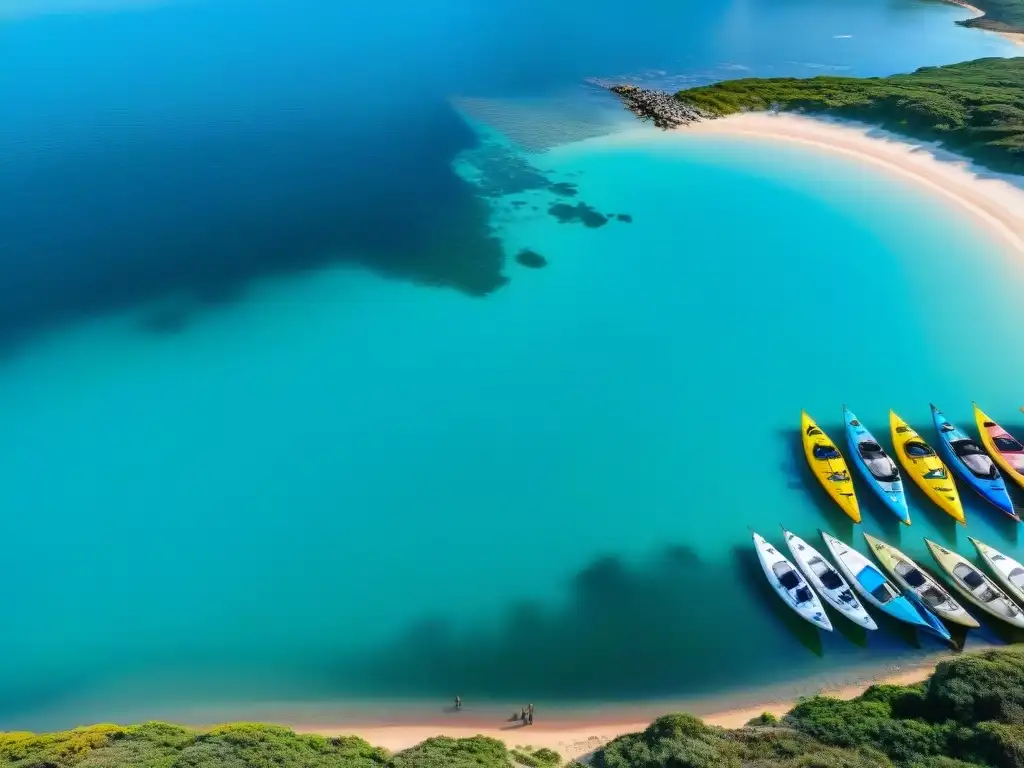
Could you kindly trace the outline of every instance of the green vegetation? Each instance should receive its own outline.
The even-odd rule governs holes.
[[[529,746],[525,747],[513,749],[510,754],[513,761],[523,766],[527,766],[530,768],[556,768],[561,765],[562,761],[558,753],[546,748],[541,748],[533,751]]]
[[[928,682],[911,686],[876,685],[854,700],[843,701],[821,696],[804,699],[780,720],[766,713],[736,731],[709,726],[689,714],[672,714],[658,719],[642,732],[620,736],[592,755],[594,768],[970,768],[978,766],[1024,768],[1024,650],[1001,650],[963,656],[941,663]],[[131,726],[99,725],[53,734],[0,733],[0,768],[519,768],[553,768],[561,763],[557,754],[547,749],[507,748],[500,741],[480,736],[468,739],[432,738],[413,748],[392,755],[355,737],[328,738],[297,734],[283,727],[247,723],[222,726],[203,732],[160,723]]]
[[[1024,58],[988,58],[942,67],[925,67],[912,73],[880,78],[818,77],[807,79],[782,78],[733,80],[678,92],[675,98],[718,116],[744,111],[765,110],[776,104],[782,109],[825,114],[865,121],[920,139],[940,141],[946,147],[995,169],[1024,173]]]
[[[1024,33],[1024,2],[1020,0],[971,0],[970,4],[984,12],[983,16],[957,22],[964,26],[981,28],[1001,32]]]

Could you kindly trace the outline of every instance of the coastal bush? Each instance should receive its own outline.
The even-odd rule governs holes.
[[[515,763],[532,768],[555,768],[561,765],[561,757],[558,753],[546,748],[541,748],[534,751],[528,747],[514,749],[510,751],[510,756]]]
[[[928,756],[948,754],[950,743],[950,727],[921,719],[901,718],[893,713],[893,703],[903,706],[903,701],[896,691],[889,690],[877,690],[872,693],[873,698],[860,697],[847,701],[818,696],[802,701],[786,716],[786,723],[826,744],[842,747],[870,746],[882,752],[897,763],[909,763]]]
[[[625,735],[615,739],[596,752],[591,764],[597,768],[658,768],[670,766],[674,768],[727,768],[740,766],[738,745],[726,739],[726,730],[707,725],[690,714],[671,714],[657,719],[643,732]]]
[[[975,723],[988,720],[995,720],[1005,723],[1024,724],[1024,654],[1016,650],[1005,650],[963,655],[954,659],[940,663],[927,684],[926,695],[929,716],[935,720],[951,719],[963,723]]]
[[[926,688],[923,683],[909,686],[886,684],[878,684],[870,686],[859,698],[864,701],[877,702],[887,705],[892,716],[902,718],[922,718],[927,715],[928,709]]]
[[[497,740],[481,736],[464,739],[453,739],[445,737],[431,738],[412,748],[399,752],[393,756],[390,765],[396,768],[507,768],[510,764],[511,756],[504,744]]]
[[[115,725],[101,724],[62,732],[39,735],[21,732],[0,734],[0,763],[5,763],[16,768],[60,768],[76,764],[95,748],[108,745],[111,734],[124,734],[125,729]]]
[[[873,123],[918,138],[936,141],[975,160],[1001,170],[1024,172],[1024,58],[988,58],[940,67],[926,67],[909,74],[870,78],[825,76],[810,78],[751,78],[731,80],[678,92],[675,98],[715,115],[727,115],[742,111],[766,110],[775,103],[783,109],[829,114]],[[1024,25],[1024,0],[1013,0],[1019,5]]]

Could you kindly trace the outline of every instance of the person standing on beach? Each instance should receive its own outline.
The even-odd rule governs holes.
[[[455,708],[457,710],[461,710],[462,706],[461,698],[457,695],[456,696],[454,700]]]
[[[527,725],[533,725],[534,710],[534,706],[532,703],[528,705],[527,714]]]

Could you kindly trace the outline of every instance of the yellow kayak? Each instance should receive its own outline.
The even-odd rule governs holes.
[[[810,468],[827,493],[833,498],[844,512],[856,523],[862,522],[851,476],[844,458],[833,441],[819,428],[806,412],[801,413],[801,429],[804,451]]]
[[[907,473],[932,501],[944,511],[963,525],[966,525],[965,515],[954,480],[948,469],[935,452],[916,432],[894,412],[890,409],[890,423],[891,435],[897,457]]]
[[[1020,486],[1024,488],[1024,446],[997,423],[992,420],[975,404],[974,409],[976,422],[980,435],[982,444],[995,463],[1012,479]]]

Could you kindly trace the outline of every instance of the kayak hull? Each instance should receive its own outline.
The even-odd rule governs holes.
[[[849,585],[838,571],[820,553],[799,537],[783,528],[783,535],[795,563],[807,580],[814,588],[822,600],[855,624],[869,630],[877,630],[877,625],[860,602],[855,597]],[[828,577],[831,587],[822,580]]]
[[[1019,520],[1001,475],[997,470],[991,475],[978,475],[957,454],[953,444],[975,443],[963,430],[950,422],[936,406],[931,405],[934,425],[939,437],[937,448],[948,467],[964,482],[983,498],[1012,519]],[[980,451],[982,446],[977,446]]]
[[[895,454],[906,472],[936,506],[960,523],[966,526],[966,518],[955,482],[949,470],[936,453],[909,424],[902,420],[894,411],[890,410],[890,430]]]
[[[968,537],[977,550],[979,554],[1008,594],[1020,605],[1024,605],[1024,565],[999,551],[972,537]]]
[[[981,625],[954,599],[944,587],[914,561],[896,548],[864,532],[864,537],[870,549],[882,567],[905,593],[914,593],[934,613],[943,620],[969,628],[977,628]]]
[[[794,565],[772,545],[756,532],[752,534],[756,552],[763,571],[770,585],[783,602],[802,618],[818,628],[831,632],[832,626],[817,595]]]
[[[898,469],[881,447],[879,443],[850,410],[844,406],[844,419],[846,426],[846,433],[851,459],[864,479],[889,510],[904,524],[910,525],[911,521],[903,486]],[[892,464],[893,473],[886,481],[876,478],[861,455],[860,446],[871,443],[879,447],[878,456]]]
[[[801,412],[801,433],[805,457],[813,474],[829,496],[835,501],[842,511],[856,523],[861,523],[861,515],[852,480],[847,464],[835,443],[818,426],[806,412]],[[822,454],[824,448],[824,453],[835,452],[836,457],[820,458],[815,453]]]
[[[974,413],[982,444],[987,452],[1000,468],[1004,476],[1010,478],[1019,486],[1024,488],[1024,446],[997,423],[992,420],[975,404]]]
[[[838,539],[821,530],[821,535],[827,548],[839,570],[867,603],[872,605],[893,618],[909,624],[931,630],[932,626],[922,618],[916,607],[890,583],[885,578],[881,571],[864,556]],[[883,601],[874,592],[886,595]]]
[[[1002,591],[998,585],[964,557],[926,538],[925,541],[932,555],[949,579],[954,588],[968,601],[988,615],[1005,622],[1015,627],[1024,629],[1024,612]]]

